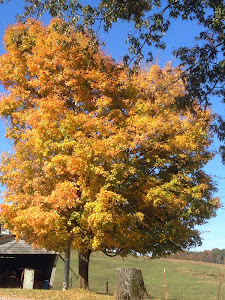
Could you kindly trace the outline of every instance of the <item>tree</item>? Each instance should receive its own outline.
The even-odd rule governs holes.
[[[52,21],[49,26],[44,26],[39,22],[30,19],[27,23],[19,23],[7,29],[4,39],[6,53],[0,57],[0,79],[8,93],[1,96],[0,113],[7,125],[7,136],[14,144],[13,153],[3,153],[1,163],[1,183],[6,186],[5,203],[1,207],[1,213],[8,228],[19,237],[24,237],[31,243],[54,250],[77,249],[79,254],[79,287],[88,288],[88,265],[91,252],[99,249],[108,255],[146,254],[151,253],[152,257],[158,257],[200,244],[199,232],[195,228],[196,224],[200,225],[213,216],[219,205],[218,199],[213,198],[214,184],[202,168],[214,156],[209,150],[212,136],[210,125],[213,120],[211,111],[201,107],[197,100],[191,109],[178,107],[176,98],[186,94],[181,68],[174,69],[169,65],[162,69],[154,65],[147,71],[142,70],[131,74],[126,66],[114,63],[112,59],[101,52],[96,41],[86,33],[77,30],[58,19]]]
[[[101,27],[108,32],[114,23],[120,20],[128,22],[132,25],[132,29],[128,35],[127,40],[129,46],[129,54],[125,55],[124,60],[128,64],[134,61],[137,66],[144,57],[146,52],[148,53],[145,59],[152,60],[152,47],[163,49],[167,48],[163,37],[169,30],[172,23],[177,20],[184,21],[188,20],[195,21],[200,29],[200,32],[195,41],[193,46],[176,49],[174,53],[187,68],[187,73],[182,75],[188,79],[188,87],[191,97],[184,98],[185,103],[196,97],[207,105],[209,95],[212,94],[222,96],[224,100],[225,92],[224,82],[225,72],[225,63],[224,59],[225,47],[225,5],[224,0],[211,0],[207,1],[203,0],[190,1],[178,0],[111,0],[90,1],[66,0],[59,1],[55,0],[26,0],[24,17],[32,15],[39,17],[45,12],[49,12],[52,17],[69,18],[72,23],[81,23],[85,26],[89,26]],[[220,137],[224,138],[224,125],[221,118]],[[6,2],[1,0],[0,3]]]

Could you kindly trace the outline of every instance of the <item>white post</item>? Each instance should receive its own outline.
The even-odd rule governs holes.
[[[56,267],[59,256],[60,255],[57,255],[52,269],[50,280],[49,284],[49,288],[52,289],[53,287],[54,279],[56,271]]]
[[[34,275],[35,271],[32,269],[25,269],[24,272],[23,288],[24,289],[33,289],[34,281]]]

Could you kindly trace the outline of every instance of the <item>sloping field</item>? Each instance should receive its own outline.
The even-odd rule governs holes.
[[[218,299],[218,295],[220,278],[220,272],[222,272],[222,283],[220,291],[220,300],[225,300],[225,279],[223,274],[225,274],[225,265],[212,264],[208,263],[177,260],[162,259],[152,260],[146,257],[128,257],[124,259],[118,257],[110,258],[99,252],[96,252],[91,254],[90,267],[90,289],[95,292],[104,293],[106,292],[106,282],[108,282],[109,292],[113,294],[115,283],[116,268],[121,267],[135,267],[141,269],[148,292],[152,297],[163,299],[166,293],[168,300],[176,299],[179,300],[213,300]],[[63,272],[63,263],[60,258],[58,262],[54,288],[61,289]],[[77,274],[77,268],[78,264],[77,259],[77,253],[73,252],[71,256],[71,267]],[[71,272],[72,284],[72,288],[76,288],[77,281],[74,275]],[[166,275],[166,286],[164,291],[164,268]]]
[[[63,276],[63,263],[61,259],[58,261],[54,289],[53,291],[42,290],[24,291],[22,289],[18,290],[0,289],[0,299],[18,299],[22,300],[27,299],[54,300],[78,300],[113,300],[113,297],[101,295],[106,292],[106,282],[108,282],[109,292],[113,294],[115,283],[116,267],[132,267],[141,268],[146,287],[152,299],[164,299],[164,294],[167,300],[225,300],[225,265],[220,265],[207,263],[188,261],[163,259],[151,260],[146,257],[128,257],[124,259],[117,257],[111,258],[107,257],[100,252],[92,253],[90,264],[90,288],[93,292],[86,292],[78,290],[61,291]],[[77,274],[77,253],[74,251],[71,256],[71,267]],[[71,280],[71,288],[75,290],[77,283],[77,279],[71,272],[70,276]],[[220,286],[220,299],[218,297],[220,278],[220,271],[222,275],[222,283]],[[166,285],[164,288],[164,268],[166,276]]]

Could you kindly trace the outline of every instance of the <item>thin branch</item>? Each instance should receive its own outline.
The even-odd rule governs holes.
[[[106,256],[113,257],[117,256],[119,253],[120,252],[116,252],[108,251],[105,249],[102,250],[102,251]]]

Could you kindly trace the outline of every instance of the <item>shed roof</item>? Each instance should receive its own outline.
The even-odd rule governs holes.
[[[49,251],[43,248],[40,249],[36,248],[35,248],[29,244],[24,240],[23,239],[15,240],[15,235],[11,234],[7,235],[0,235],[0,255],[8,254],[57,254],[57,253],[53,251]]]

